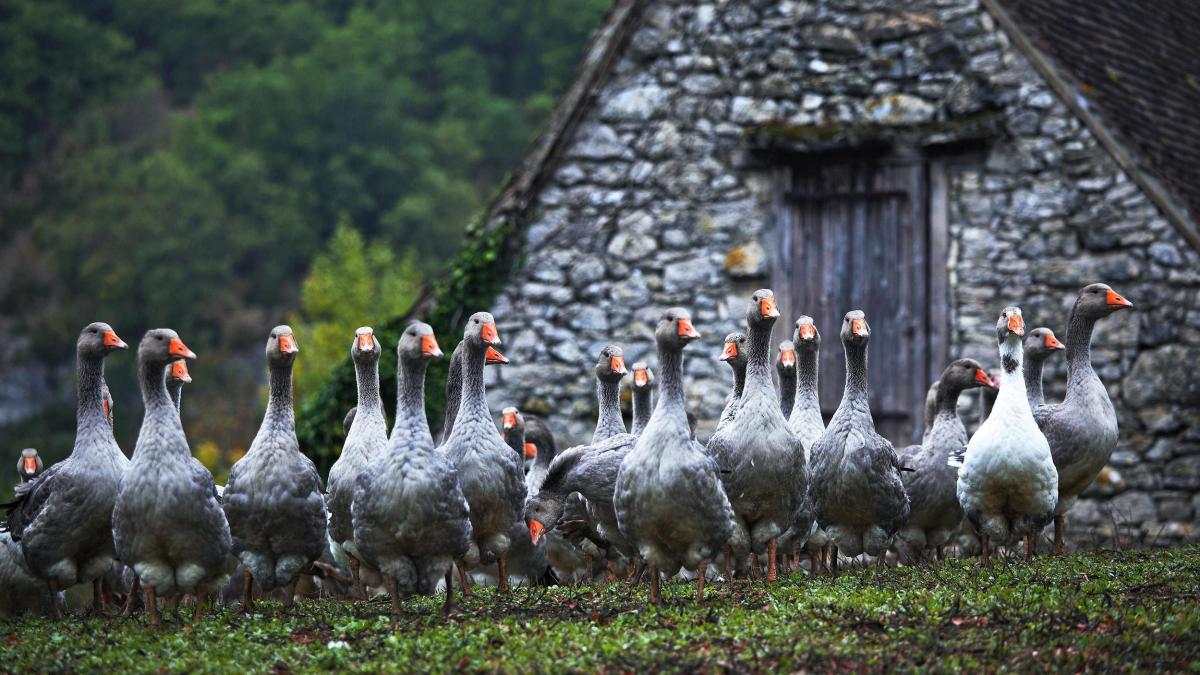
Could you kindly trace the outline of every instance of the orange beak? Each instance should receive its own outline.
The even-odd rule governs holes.
[[[364,333],[357,336],[357,342],[359,351],[373,351],[375,347],[375,342],[373,334],[369,333]],[[282,349],[282,337],[281,339],[281,351]]]
[[[610,368],[614,373],[625,374],[628,372],[626,369],[623,356],[615,356],[610,358]]]
[[[1019,315],[1015,314],[1009,317],[1008,326],[1010,332],[1018,336],[1024,336],[1024,325],[1023,318]]]
[[[781,354],[781,361],[784,366],[789,367],[793,366],[795,363],[795,354],[794,350],[784,350]]]
[[[535,458],[537,454],[537,450],[536,445],[531,442],[525,442],[524,448],[525,458],[530,459]]]
[[[501,344],[495,323],[487,323],[482,326],[481,333],[481,337],[486,344],[493,345],[497,345]]]
[[[110,330],[103,333],[103,343],[105,347],[110,347],[116,349],[127,349],[128,345],[122,340],[118,336],[114,331]]]
[[[803,340],[809,340],[814,339],[816,334],[815,327],[811,324],[803,324],[798,327],[799,337]]]
[[[634,370],[633,376],[634,384],[639,387],[647,385],[648,380],[648,373],[645,369]]]
[[[700,335],[694,327],[689,319],[679,319],[677,322],[677,336],[689,339],[696,339],[700,338]]]
[[[298,353],[299,350],[293,335],[281,335],[279,338],[279,348],[281,353],[286,354],[291,354]],[[359,344],[361,349],[362,340],[360,336]]]
[[[1045,337],[1045,341],[1044,343],[1046,348],[1054,350],[1061,350],[1066,348],[1053,334],[1049,334]]]
[[[975,376],[975,382],[988,387],[995,387],[994,383],[986,372],[981,369],[977,369]]]
[[[1107,291],[1106,301],[1108,306],[1122,308],[1133,307],[1132,303],[1111,289]]]
[[[775,318],[779,317],[779,312],[776,306],[775,298],[771,297],[763,298],[760,302],[760,313],[762,318]]]
[[[487,365],[509,364],[509,360],[499,352],[489,345],[486,353],[485,360]]]
[[[188,369],[184,360],[178,360],[173,362],[171,366],[172,370],[172,377],[185,383],[190,383],[192,380]]]
[[[738,354],[737,344],[734,342],[730,342],[725,344],[723,351],[719,358],[720,361],[729,361],[736,358]]]
[[[26,474],[35,474],[37,470],[37,457],[25,457],[23,460],[23,469]]]
[[[108,400],[102,400],[102,408],[105,418],[110,418],[110,405]]]
[[[169,354],[174,357],[192,359],[196,359],[196,354],[189,349],[179,338],[172,338],[169,344]]]
[[[424,335],[421,339],[421,349],[423,355],[432,358],[440,358],[443,354],[436,340],[435,336],[431,335]]]
[[[532,543],[536,545],[540,540],[546,528],[541,522],[535,519],[530,519],[528,524]]]
[[[851,327],[854,335],[865,337],[868,334],[866,320],[857,319],[853,319]]]
[[[505,430],[510,430],[516,426],[516,413],[504,413],[502,416],[502,428]]]

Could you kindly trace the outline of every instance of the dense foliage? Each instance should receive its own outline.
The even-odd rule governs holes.
[[[303,602],[290,611],[268,602],[251,618],[233,609],[215,611],[195,625],[181,612],[157,632],[145,628],[145,618],[71,618],[59,624],[34,619],[0,625],[10,636],[0,646],[4,666],[14,671],[207,672],[329,670],[471,672],[878,672],[898,670],[969,672],[1194,671],[1200,663],[1200,582],[1200,553],[1194,548],[1037,558],[1033,563],[1000,560],[990,572],[973,560],[953,560],[921,567],[855,570],[836,579],[792,575],[773,585],[711,583],[705,605],[692,604],[693,584],[675,580],[665,585],[667,608],[645,608],[645,586],[630,588],[625,584],[516,590],[509,598],[484,591],[460,600],[459,612],[446,619],[440,611],[441,596],[408,600],[395,624],[388,620],[386,598],[366,603],[327,600]]]
[[[407,0],[386,3],[322,0],[7,0],[0,7],[0,258],[13,264],[0,265],[0,333],[25,346],[15,357],[66,366],[79,327],[97,318],[110,321],[131,344],[149,327],[170,325],[200,354],[184,408],[200,435],[227,449],[250,442],[261,405],[259,347],[270,326],[297,315],[307,274],[340,222],[352,226],[369,246],[390,248],[394,261],[412,261],[397,274],[406,286],[394,300],[413,296],[422,278],[444,269],[458,247],[464,227],[524,149],[571,78],[588,33],[597,25],[609,0]],[[131,362],[113,359],[108,368],[120,411],[136,412]],[[14,442],[52,448],[70,439],[48,437],[60,408],[16,431]],[[129,447],[139,414],[118,415],[120,441]],[[356,326],[397,309],[391,306],[343,326],[345,345]],[[305,364],[302,380],[308,392],[317,390],[320,369]],[[315,321],[344,321],[347,317],[316,311]]]

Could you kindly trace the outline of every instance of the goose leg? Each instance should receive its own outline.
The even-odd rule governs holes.
[[[586,583],[590,585],[594,582],[593,565],[593,556],[589,553],[584,554],[584,562],[586,570]]]
[[[48,582],[48,588],[51,596],[53,611],[53,618],[56,620],[63,620],[63,615],[58,596],[57,585],[53,582]]]
[[[1054,516],[1054,555],[1061,556],[1065,554],[1065,514],[1058,514]]]
[[[939,563],[944,560],[944,546],[936,546],[936,559]]]
[[[288,595],[283,605],[285,609],[291,608],[295,603],[295,597],[297,588],[299,581],[299,574],[288,584]]]
[[[733,561],[733,555],[732,546],[727,544],[724,549],[724,571],[727,583],[732,584],[734,580]]]
[[[349,565],[353,581],[356,591],[357,599],[363,600],[367,599],[364,587],[360,577],[360,563],[357,558],[349,555]]]
[[[242,609],[243,613],[248,614],[253,613],[254,609],[252,593],[253,587],[253,580],[252,575],[248,568],[244,568],[244,574],[242,596]]]
[[[767,583],[774,583],[777,579],[777,540],[773,538],[769,540],[767,545],[768,551],[768,556]]]
[[[398,593],[398,586],[395,577],[388,575],[383,575],[388,588],[388,591],[391,597],[391,613],[393,618],[400,616],[400,607]]]
[[[837,545],[833,544],[830,547],[829,559],[830,571],[830,575],[835,578],[838,574],[838,549]]]
[[[748,577],[751,582],[753,582],[760,572],[759,564],[760,565],[758,554],[752,552],[751,557],[751,564],[748,573]]]
[[[470,580],[465,569],[465,563],[461,561],[456,561],[455,565],[457,569],[461,584],[463,588],[463,595],[469,597],[473,596],[473,593]]]
[[[650,603],[653,605],[661,605],[662,601],[658,571],[656,564],[650,562],[649,566],[650,574]]]
[[[704,598],[704,589],[705,585],[708,560],[701,560],[698,566],[697,572],[698,572],[696,596],[696,601],[698,604],[703,602]]]
[[[810,572],[810,576],[815,576],[821,571],[821,564],[820,560],[822,556],[820,551],[809,554]]]
[[[1032,532],[1025,535],[1025,552],[1026,560],[1032,560],[1036,552],[1036,534]]]
[[[640,580],[645,569],[646,562],[640,558],[633,564],[633,570],[629,577],[628,584],[630,588],[637,585]]]
[[[145,593],[145,603],[150,613],[150,628],[157,628],[161,626],[161,623],[157,601],[157,595],[154,586],[147,586]]]
[[[137,595],[140,587],[140,576],[135,574],[132,581],[131,586],[122,615],[126,617],[130,616],[137,599]]]
[[[498,565],[498,592],[506,594],[510,592],[509,579],[508,581],[507,551],[499,554],[497,563]]]
[[[194,623],[200,621],[205,598],[205,591],[197,587],[195,598],[195,605],[192,619]]]
[[[453,610],[455,606],[455,597],[453,589],[453,581],[454,565],[446,570],[445,578],[446,590],[446,596],[443,608],[443,613],[449,615]]]
[[[92,611],[96,613],[100,613],[104,611],[106,607],[106,604],[104,600],[103,581],[103,577],[99,577],[93,580],[93,596]]]
[[[983,567],[990,568],[989,541],[987,535],[980,534],[981,554],[981,563]]]

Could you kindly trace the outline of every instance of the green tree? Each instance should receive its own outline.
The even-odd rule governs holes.
[[[344,361],[358,327],[379,325],[406,310],[420,291],[422,280],[416,269],[411,251],[398,259],[391,249],[378,242],[368,244],[348,220],[342,219],[324,252],[318,255],[302,285],[300,308],[290,319],[302,351],[295,365],[295,385],[298,398],[302,402],[306,393],[316,391],[328,376],[334,366]],[[390,345],[380,344],[382,350],[388,353]]]

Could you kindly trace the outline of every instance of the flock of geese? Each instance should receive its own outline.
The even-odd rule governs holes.
[[[661,603],[660,576],[682,574],[696,580],[696,600],[703,599],[705,579],[776,578],[807,563],[810,574],[837,573],[838,560],[867,554],[885,565],[889,549],[909,564],[941,557],[968,523],[986,566],[993,547],[1023,545],[1030,556],[1041,528],[1054,520],[1056,552],[1061,553],[1065,513],[1105,464],[1118,438],[1114,407],[1090,363],[1089,344],[1096,321],[1132,304],[1103,283],[1082,288],[1068,319],[1065,346],[1045,327],[1027,332],[1019,307],[1004,308],[995,327],[1001,366],[997,381],[974,359],[952,361],[929,393],[922,444],[897,450],[876,431],[868,403],[867,350],[872,331],[862,310],[847,312],[838,333],[847,359],[844,398],[826,426],[816,396],[821,332],[805,315],[772,355],[772,331],[779,315],[771,290],[754,292],[745,315],[746,331],[726,336],[720,358],[733,369],[733,391],[707,446],[696,441],[684,394],[683,352],[701,336],[686,309],[668,308],[656,325],[657,374],[644,363],[632,364],[633,426],[627,430],[619,408],[620,388],[628,372],[619,346],[604,347],[595,366],[599,414],[592,442],[559,452],[545,421],[506,407],[498,430],[486,401],[484,368],[506,362],[494,318],[484,311],[471,315],[451,360],[445,427],[435,441],[423,407],[426,365],[443,354],[429,325],[414,321],[398,339],[397,406],[389,434],[377,367],[383,347],[368,327],[358,329],[350,346],[359,388],[357,406],[347,417],[345,444],[325,483],[296,442],[291,370],[299,350],[288,326],[274,327],[265,346],[270,398],[259,432],[222,487],[191,453],[180,417],[180,394],[195,355],[172,329],[150,329],[137,347],[137,374],[146,410],[131,460],[112,436],[112,403],[103,378],[105,357],[128,348],[107,323],[92,323],[78,336],[78,430],[71,456],[44,471],[36,450],[24,450],[17,466],[22,477],[0,541],[0,586],[6,611],[32,609],[61,616],[62,591],[91,581],[95,611],[123,599],[126,614],[142,605],[158,626],[161,608],[191,595],[197,616],[213,596],[252,611],[256,590],[292,603],[302,578],[317,578],[323,592],[365,597],[366,586],[388,591],[395,613],[402,597],[446,591],[446,608],[453,606],[455,581],[469,595],[472,583],[492,580],[505,593],[514,579],[531,584],[589,580],[597,573],[649,580],[650,602]],[[974,387],[999,388],[988,417],[970,438],[958,416],[958,396]],[[1064,348],[1069,363],[1065,400],[1048,405],[1041,394],[1041,363]]]

